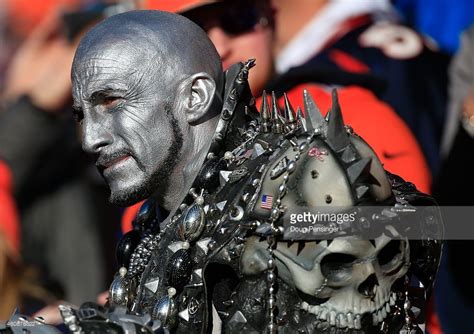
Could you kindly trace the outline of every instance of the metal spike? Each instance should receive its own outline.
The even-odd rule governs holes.
[[[263,120],[269,120],[270,118],[270,114],[268,108],[268,103],[266,93],[266,91],[263,91],[262,96],[262,102],[260,110],[260,118]]]
[[[153,293],[157,293],[155,292],[157,291],[160,279],[158,277],[157,279],[150,281],[146,283],[145,282],[145,287],[150,291]]]
[[[297,108],[296,117],[299,124],[303,130],[304,132],[308,132],[307,125],[306,126],[306,121],[303,115],[300,107]]]
[[[279,114],[278,115],[278,119],[282,125],[285,125],[287,122],[286,118],[283,116]]]
[[[271,131],[271,120],[270,122],[271,116],[268,107],[268,103],[265,90],[264,92],[263,90],[262,97],[262,102],[260,110],[260,116],[262,127],[263,133],[267,133]]]
[[[187,322],[189,321],[189,312],[188,308],[184,309],[183,311],[179,312],[178,316]]]
[[[372,159],[369,157],[357,161],[347,168],[347,172],[349,179],[349,181],[353,184],[363,175],[369,172],[370,166]]]
[[[294,109],[293,108],[288,98],[286,93],[284,93],[285,109],[285,116],[288,121],[290,124],[294,124],[296,122]]]
[[[337,91],[334,89],[332,92],[332,108],[328,116],[327,134],[326,134],[328,143],[331,147],[331,148],[337,152],[349,145],[350,141],[347,133],[345,129],[342,115],[338,100]]]
[[[248,77],[248,73],[250,69],[254,66],[255,66],[255,59],[250,59],[246,62],[245,62],[238,75],[237,80],[239,83],[243,83]]]
[[[244,69],[248,71],[250,69],[255,66],[256,59],[254,58],[252,58],[248,60],[244,65]]]
[[[303,94],[304,104],[304,117],[306,121],[307,132],[312,132],[316,129],[323,127],[325,122],[323,117],[319,109],[311,96],[307,90],[304,90]]]
[[[274,91],[272,91],[272,117],[271,115],[272,123],[272,132],[275,133],[282,133],[282,124],[280,120],[280,111],[276,97]]]
[[[286,134],[287,133],[291,131],[292,129],[289,125],[287,120],[281,115],[278,115],[279,120],[281,125],[282,131],[282,132]]]

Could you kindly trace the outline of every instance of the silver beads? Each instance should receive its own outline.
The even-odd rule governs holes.
[[[288,173],[290,173],[290,174],[294,172],[296,168],[296,165],[294,161],[290,161],[287,168]]]
[[[195,203],[187,209],[177,227],[178,234],[181,240],[193,241],[197,239],[202,233],[204,229],[205,225],[205,214],[201,204]]]
[[[116,276],[111,285],[109,289],[109,296],[110,300],[113,305],[127,306],[130,299],[130,288],[128,279],[125,278],[125,274],[123,277],[121,274]],[[120,269],[125,269],[124,267]]]
[[[128,270],[128,274],[130,277],[138,274],[142,272],[145,268],[148,263],[152,253],[152,251],[156,249],[158,245],[158,241],[160,240],[161,236],[154,236],[148,235],[141,240],[134,253],[132,254]]]
[[[168,295],[163,297],[158,300],[153,309],[152,314],[152,318],[155,319],[160,320],[164,327],[169,328],[173,328],[176,324],[177,315],[178,309],[174,299],[174,297],[176,294],[176,289],[172,288],[168,288]]]
[[[260,181],[260,179],[256,178],[258,179],[255,179],[252,181],[252,185],[253,187],[257,187],[259,185]]]

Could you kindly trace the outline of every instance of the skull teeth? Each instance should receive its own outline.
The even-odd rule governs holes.
[[[302,302],[300,307],[301,309],[313,314],[321,321],[324,321],[338,328],[348,328],[361,329],[361,322],[362,314],[355,314],[351,312],[345,313],[339,313],[332,309],[328,309],[323,305],[311,305],[306,302]],[[397,297],[396,293],[391,293],[389,298],[377,308],[372,311],[372,316],[373,324],[376,325],[384,321],[388,314],[390,314],[391,306],[395,305]]]
[[[389,300],[390,306],[391,306],[395,305],[396,299],[396,294],[392,292],[390,298],[390,302]]]
[[[349,312],[348,314],[347,312],[347,327],[350,328],[354,328],[355,324],[354,326],[354,318],[353,314]]]
[[[337,316],[336,321],[336,326],[340,328],[344,328],[347,327],[347,316],[341,313],[340,312]]]
[[[380,307],[374,311],[372,313],[373,324],[375,325],[382,322],[387,316],[389,313],[390,315],[391,306],[395,305],[396,299],[397,297],[395,293],[391,293],[389,300],[386,302]]]
[[[322,320],[326,320],[327,318],[327,316],[328,310],[324,308],[319,315],[319,319]]]
[[[361,315],[359,314],[357,314],[354,320],[354,328],[357,329],[361,329],[362,325],[361,327]]]

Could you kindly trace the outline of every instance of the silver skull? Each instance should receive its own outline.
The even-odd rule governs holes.
[[[409,265],[409,242],[404,239],[394,239],[383,234],[374,240],[365,240],[356,236],[338,237],[331,241],[324,240],[319,242],[312,241],[290,243],[286,242],[278,242],[274,254],[277,261],[278,275],[284,282],[298,290],[309,298],[301,303],[300,308],[304,311],[314,314],[319,321],[328,323],[339,328],[350,328],[361,329],[361,318],[367,314],[372,316],[372,325],[380,324],[384,320],[396,301],[396,295],[392,290],[393,284],[407,272]],[[242,258],[242,267],[244,274],[254,275],[265,270],[269,254],[266,249],[266,242],[260,242],[257,237],[252,237],[247,241]]]

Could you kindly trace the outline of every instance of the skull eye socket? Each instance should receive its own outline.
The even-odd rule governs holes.
[[[353,255],[341,253],[332,253],[327,255],[322,259],[320,264],[322,273],[329,281],[334,282],[339,282],[344,281],[351,278],[352,272],[352,266],[357,258]]]
[[[403,263],[402,259],[403,253],[402,255],[402,250],[404,246],[400,240],[391,240],[388,244],[384,246],[377,256],[378,262],[381,269],[385,272],[392,271],[396,269]]]

